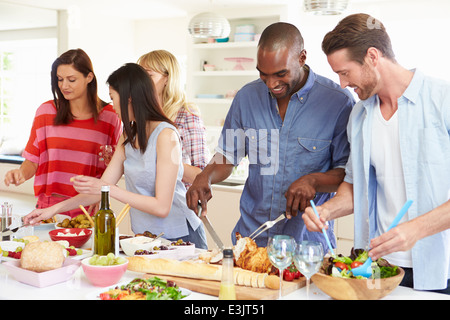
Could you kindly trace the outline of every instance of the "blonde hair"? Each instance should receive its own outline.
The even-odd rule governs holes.
[[[176,117],[179,110],[184,107],[190,113],[199,115],[199,111],[194,104],[187,101],[183,87],[182,89],[180,66],[175,56],[166,50],[155,50],[141,56],[138,60],[138,64],[145,68],[159,73],[168,77],[167,84],[163,90],[162,97],[162,108],[167,117],[173,121]]]

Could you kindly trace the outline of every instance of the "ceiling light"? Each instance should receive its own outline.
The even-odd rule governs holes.
[[[231,29],[228,20],[224,17],[218,14],[211,12],[204,12],[194,16],[189,23],[188,29],[191,35],[195,38],[225,38],[229,36]]]
[[[304,8],[305,12],[313,13],[317,15],[339,15],[347,8],[349,0],[304,0]]]

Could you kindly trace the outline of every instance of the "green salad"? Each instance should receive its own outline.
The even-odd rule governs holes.
[[[361,249],[352,249],[351,254],[347,257],[340,254],[336,256],[333,256],[325,260],[322,268],[322,272],[328,275],[335,277],[346,278],[367,279],[365,276],[354,276],[351,269],[361,266],[368,258],[368,251]],[[373,272],[371,278],[386,278],[394,276],[399,273],[398,266],[391,265],[387,260],[381,258],[372,262],[372,268]]]
[[[99,298],[102,300],[180,300],[187,296],[184,295],[179,287],[172,281],[163,279],[156,277],[152,277],[146,279],[136,278],[127,284],[121,286],[117,286],[99,294]]]
[[[178,287],[173,281],[166,280],[156,277],[150,277],[152,278],[143,279],[139,278],[135,279],[129,283],[121,287],[122,290],[128,290],[132,293],[137,291],[145,294],[147,300],[179,300],[186,297]]]

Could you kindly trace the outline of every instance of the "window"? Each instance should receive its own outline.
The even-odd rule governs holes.
[[[52,98],[50,76],[51,66],[57,55],[57,38],[50,38],[48,39],[34,39],[11,41],[0,41],[0,144],[0,154],[20,154],[25,146],[29,136],[31,127],[36,110],[40,104]]]

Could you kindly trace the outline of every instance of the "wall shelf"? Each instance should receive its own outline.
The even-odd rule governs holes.
[[[256,57],[258,41],[235,41],[234,34],[237,26],[251,24],[255,25],[255,34],[260,34],[268,25],[281,20],[283,8],[277,6],[277,9],[270,10],[266,9],[256,10],[249,15],[241,16],[235,12],[224,14],[230,23],[231,31],[228,42],[221,42],[207,43],[194,39],[188,45],[188,57],[186,90],[188,99],[198,105],[206,128],[222,125],[233,100],[225,97],[232,96],[246,84],[259,78],[259,72],[256,68]],[[203,71],[204,64],[215,65],[215,71]],[[233,70],[239,64],[245,70]],[[215,95],[225,98],[211,98]],[[237,58],[245,58],[240,61],[236,61]],[[197,97],[201,95],[206,95],[202,98]]]

